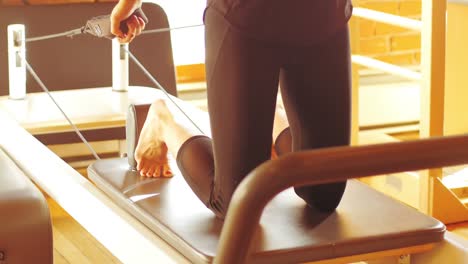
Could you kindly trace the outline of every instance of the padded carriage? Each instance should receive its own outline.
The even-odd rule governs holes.
[[[242,263],[250,251],[248,260],[257,263],[293,263],[324,260],[357,256],[353,261],[363,260],[358,257],[374,252],[386,252],[396,249],[406,249],[406,253],[414,253],[411,249],[441,241],[446,228],[442,223],[382,194],[355,180],[349,180],[343,199],[336,211],[330,214],[316,212],[306,206],[304,202],[295,196],[289,187],[307,184],[318,184],[374,175],[468,163],[468,136],[355,147],[342,147],[288,154],[276,160],[260,165],[242,181],[234,195],[224,223],[216,219],[191,191],[173,162],[172,167],[175,174],[174,178],[142,178],[130,166],[126,158],[97,161],[88,168],[89,177],[103,191],[194,263]],[[134,111],[145,107],[131,107],[128,125],[136,126],[127,130],[138,134],[142,111]],[[134,134],[127,139],[131,144],[138,135]]]
[[[259,226],[253,240],[251,261],[255,263],[298,263],[343,257],[437,242],[443,240],[445,227],[442,223],[384,195],[355,180],[351,180],[348,184],[343,200],[336,212],[329,214],[320,213],[307,208],[304,202],[289,189],[273,199],[265,209]],[[219,220],[198,200],[179,173],[172,178],[141,178],[136,171],[128,171],[127,159],[114,159],[97,162],[89,168],[89,177],[104,191],[121,206],[126,209],[194,263],[211,263],[216,255],[223,222]],[[238,226],[236,232],[243,232],[244,227]]]
[[[42,194],[28,178],[4,152],[0,148],[0,253],[0,263],[6,263],[10,264],[21,263],[53,263],[53,249],[52,226],[47,202]]]

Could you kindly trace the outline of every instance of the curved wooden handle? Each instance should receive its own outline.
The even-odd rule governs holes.
[[[277,194],[290,187],[304,185],[329,183],[343,181],[354,178],[383,174],[450,166],[468,163],[468,136],[453,136],[418,140],[406,142],[391,143],[352,147],[338,147],[287,154],[276,160],[266,162],[255,169],[240,183],[233,196],[227,214],[221,234],[218,253],[213,263],[233,264],[244,263],[248,255],[250,243],[264,209],[268,202]],[[288,178],[283,175],[286,170],[288,174]]]

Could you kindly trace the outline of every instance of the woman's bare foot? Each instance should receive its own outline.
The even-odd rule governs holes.
[[[168,163],[167,152],[168,154],[168,147],[167,147],[163,137],[165,128],[164,121],[172,117],[163,100],[157,100],[151,105],[141,133],[139,139],[135,152],[135,158],[137,162],[137,169],[140,173],[141,176],[154,177],[170,177],[173,175]]]

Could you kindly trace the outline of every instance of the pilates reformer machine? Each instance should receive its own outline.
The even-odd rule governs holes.
[[[6,129],[0,131],[0,147],[5,153],[2,159],[14,161],[23,172],[55,199],[105,245],[125,263],[246,263],[347,263],[361,261],[382,261],[374,263],[466,263],[466,243],[448,233],[443,223],[380,193],[353,178],[455,165],[468,163],[468,136],[443,137],[406,142],[353,147],[342,147],[288,154],[276,160],[266,162],[251,172],[239,186],[235,193],[225,221],[219,221],[198,200],[187,186],[172,160],[174,178],[141,178],[134,169],[133,154],[150,102],[130,104],[126,124],[127,157],[98,160],[88,168],[89,177],[99,189],[80,176],[1,111],[0,118]],[[335,212],[327,214],[312,211],[295,196],[289,188],[296,185],[327,183],[349,179],[343,201]],[[206,115],[192,106],[167,93],[154,90],[152,99],[169,97],[182,111],[179,118],[189,118],[199,125]],[[27,153],[9,139],[17,137],[28,149]],[[120,47],[138,64],[145,68],[128,49]],[[201,131],[209,131],[209,127],[201,124]]]

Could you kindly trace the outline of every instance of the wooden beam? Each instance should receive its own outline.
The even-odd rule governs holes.
[[[180,65],[176,66],[176,78],[178,83],[202,82],[206,82],[205,70],[205,64],[193,64],[189,65]]]
[[[351,145],[358,145],[359,119],[359,72],[359,64],[352,64],[352,80],[351,103]],[[356,17],[352,17],[349,23],[350,35],[350,43],[351,53],[355,54],[359,53],[360,33],[359,27],[360,19]]]
[[[389,257],[395,257],[396,260],[400,256],[411,254],[419,253],[428,251],[434,248],[434,244],[425,244],[421,245],[403,248],[381,251],[364,254],[350,256],[333,259],[320,261],[316,262],[310,262],[307,264],[336,264],[353,263],[358,261],[369,260],[375,260],[384,258]]]
[[[423,138],[428,137],[443,136],[444,101],[445,63],[445,38],[446,16],[446,0],[428,0],[423,2],[422,7],[422,19],[423,25],[421,33],[421,71],[422,75],[421,88],[421,117],[420,136]],[[435,177],[441,176],[441,169],[426,171],[421,173],[420,182],[421,197],[420,202],[420,210],[428,214],[432,214],[433,200],[433,181]]]
[[[62,207],[69,214],[117,258],[124,263],[190,263],[179,253],[126,211],[118,206],[106,195],[38,141],[2,111],[0,111],[0,121],[2,128],[0,132],[0,146],[25,174]]]

